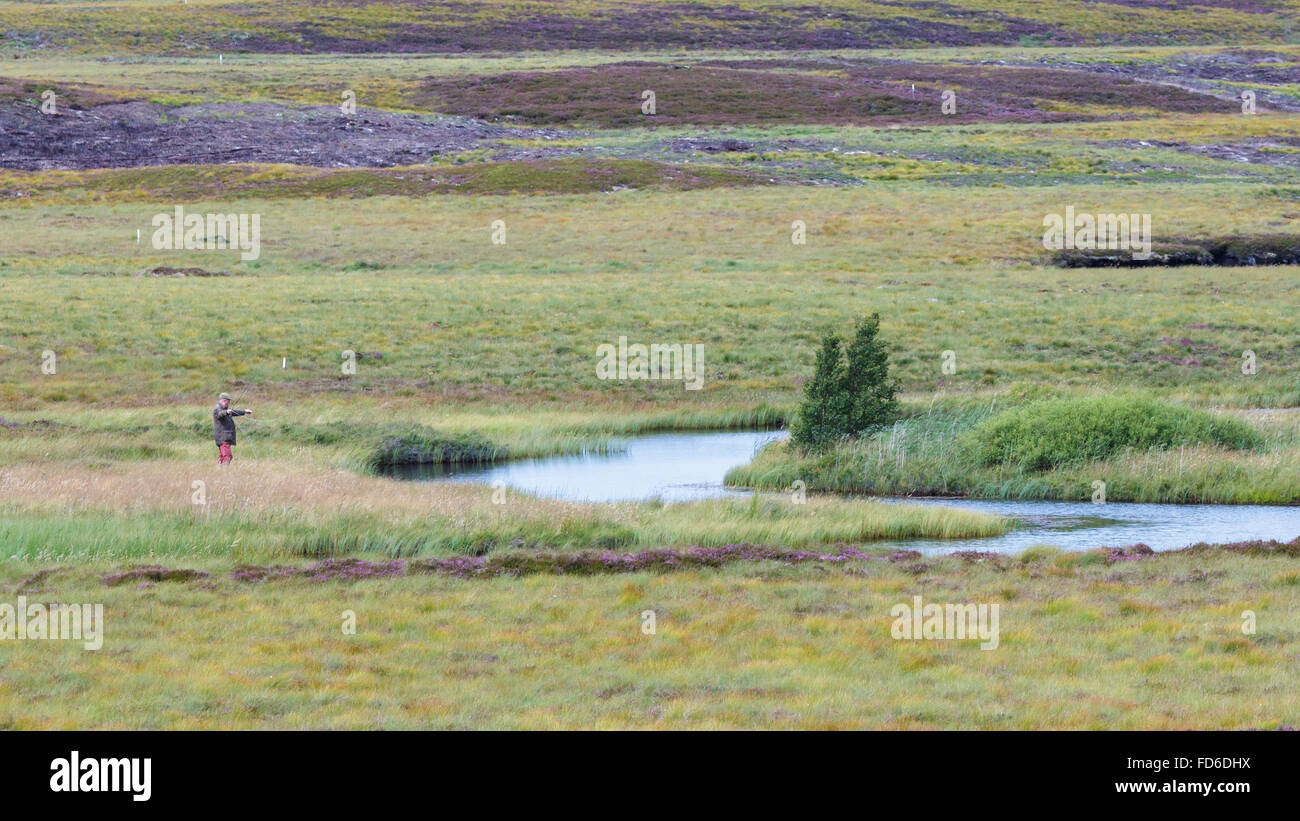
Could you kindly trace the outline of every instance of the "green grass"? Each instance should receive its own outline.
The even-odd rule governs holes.
[[[1192,197],[1185,186],[1157,183],[1119,197],[1113,188],[953,189],[916,183],[854,193],[824,188],[721,189],[722,193],[625,191],[613,194],[556,197],[245,201],[222,208],[263,213],[263,258],[246,264],[223,252],[157,252],[133,240],[163,205],[30,205],[0,208],[0,298],[13,309],[0,323],[0,397],[9,408],[31,410],[165,398],[198,403],[235,378],[280,395],[326,392],[421,396],[437,402],[641,401],[681,409],[708,402],[793,404],[811,365],[818,332],[878,309],[906,391],[1002,391],[1019,382],[1072,387],[1103,385],[1149,390],[1161,397],[1247,406],[1296,406],[1300,329],[1288,307],[1298,296],[1288,267],[1068,271],[1037,266],[1042,216],[1070,202],[1124,211],[1160,205],[1160,223],[1181,235],[1259,232],[1300,212],[1295,203],[1244,184],[1207,186]],[[705,388],[689,394],[673,383],[601,382],[595,372],[595,349],[623,334],[705,344]],[[231,277],[182,279],[128,276],[161,264],[233,271]],[[383,353],[361,362],[354,379],[340,374],[341,351]],[[808,245],[790,244],[790,224],[797,215],[808,223]],[[59,373],[43,375],[38,365],[44,349],[59,356]],[[507,222],[507,245],[490,244],[491,223]],[[1248,349],[1259,357],[1258,373],[1247,377],[1239,368]],[[956,353],[956,374],[941,371],[945,349]]]
[[[231,194],[245,198],[356,198],[390,196],[422,197],[439,194],[492,195],[541,193],[570,194],[645,188],[688,190],[733,186],[764,185],[774,181],[770,173],[732,168],[701,166],[688,169],[666,163],[635,159],[623,160],[600,158],[590,160],[564,159],[530,162],[485,162],[463,165],[437,165],[392,169],[314,169],[279,165],[189,166],[37,172],[7,172],[0,175],[0,181],[34,200],[76,202],[148,202],[205,199]]]
[[[448,435],[423,426],[397,426],[389,427],[378,434],[378,440],[366,459],[366,467],[375,472],[398,465],[487,463],[509,459],[509,451],[479,435],[473,434]],[[317,434],[311,438],[319,441],[321,437]]]
[[[54,564],[25,561],[0,563],[0,586],[40,602],[100,602],[105,611],[104,649],[93,653],[70,641],[6,642],[0,726],[17,729],[783,728],[824,729],[1270,729],[1300,723],[1292,660],[1300,650],[1292,625],[1300,599],[1293,558],[1209,551],[1110,564],[1095,557],[1028,556],[1026,561],[970,562],[954,557],[915,562],[732,565],[719,569],[589,576],[534,575],[486,580],[413,575],[352,582],[270,581],[255,585],[232,580],[229,560],[194,558],[176,566],[209,571],[211,578],[106,587],[100,580],[123,566],[101,561]],[[999,649],[982,651],[976,641],[894,641],[889,609],[918,595],[930,601],[999,605]],[[1256,613],[1256,633],[1242,634],[1242,612]],[[655,634],[642,633],[644,611],[655,612]],[[356,634],[343,633],[345,610],[356,616]]]

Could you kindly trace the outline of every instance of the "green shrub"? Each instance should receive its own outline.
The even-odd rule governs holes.
[[[417,424],[390,426],[381,431],[377,442],[366,457],[366,466],[374,472],[393,465],[480,463],[500,460],[507,456],[506,448],[496,444],[477,434],[471,433],[448,434]]]
[[[1186,445],[1215,445],[1235,449],[1258,448],[1263,439],[1250,424],[1204,411],[1165,403],[1143,397],[1124,396],[1039,401],[1007,411],[981,423],[963,437],[963,446],[970,449],[977,461],[985,466],[1006,465],[1033,472],[1109,458],[1128,450],[1164,449]]]
[[[821,449],[838,441],[860,435],[893,423],[898,418],[897,383],[889,377],[888,351],[878,336],[879,314],[857,321],[853,340],[842,353],[840,339],[833,333],[826,333],[817,356],[814,375],[806,384],[798,418],[792,427],[792,441],[803,450]]]

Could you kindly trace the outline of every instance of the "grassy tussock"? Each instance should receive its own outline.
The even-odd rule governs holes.
[[[973,458],[984,465],[1004,465],[1026,471],[1039,471],[1109,458],[1128,451],[1159,451],[1174,447],[1217,445],[1226,449],[1241,450],[1258,448],[1263,439],[1255,429],[1240,420],[1215,415],[1201,410],[1171,405],[1143,396],[1095,397],[1046,400],[1010,410],[980,424],[966,436],[960,446],[971,449]]]
[[[508,449],[493,443],[480,435],[469,432],[451,436],[421,425],[406,426],[389,426],[378,435],[378,440],[366,458],[366,467],[374,473],[389,467],[401,465],[488,463],[509,457]]]

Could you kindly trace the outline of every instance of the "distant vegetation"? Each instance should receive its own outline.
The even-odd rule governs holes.
[[[1061,250],[1052,255],[1055,264],[1068,268],[1180,266],[1222,266],[1291,265],[1300,264],[1300,234],[1261,234],[1243,236],[1155,239],[1152,243],[1150,257],[1138,260],[1128,251],[1108,249]]]
[[[0,171],[0,184],[24,200],[138,202],[195,199],[234,195],[244,198],[357,198],[387,196],[426,197],[442,194],[484,195],[600,193],[628,189],[692,190],[733,186],[766,185],[777,181],[771,173],[734,168],[699,166],[683,167],[655,161],[594,158],[479,163],[472,165],[445,165],[396,168],[321,169],[282,165],[184,166],[40,172]]]
[[[1123,75],[1032,67],[974,66],[946,63],[902,63],[865,59],[784,57],[771,59],[703,61],[690,64],[642,62],[488,75],[460,75],[425,78],[408,98],[417,108],[480,118],[492,122],[539,126],[566,125],[612,128],[694,125],[861,124],[920,123],[946,125],[961,123],[1046,122],[1146,115],[1153,111],[1230,114],[1239,111],[1239,103],[1209,94],[1138,81]],[[937,104],[943,89],[959,89],[960,107],[946,115]],[[644,89],[656,92],[656,111],[649,117],[639,107]]]
[[[986,0],[950,0],[940,6],[879,0],[825,0],[816,4],[745,0],[607,2],[603,0],[480,0],[474,3],[431,3],[388,0],[319,3],[314,0],[251,0],[245,3],[178,3],[161,0],[139,0],[120,6],[77,11],[66,4],[9,4],[0,10],[0,25],[10,49],[122,54],[261,53],[499,52],[552,50],[835,49],[935,46],[964,47],[1019,45],[1030,47],[1131,44],[1283,42],[1295,32],[1295,4],[1289,0],[1203,0],[1191,11],[1178,6],[1125,2],[993,4]]]

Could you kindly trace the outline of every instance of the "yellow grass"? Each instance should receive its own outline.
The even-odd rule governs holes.
[[[101,467],[72,464],[17,464],[0,468],[0,508],[24,523],[22,544],[47,543],[50,557],[85,555],[125,558],[156,554],[282,558],[321,538],[337,545],[361,545],[383,552],[426,552],[431,549],[484,551],[509,545],[517,548],[657,546],[754,542],[800,547],[901,538],[950,538],[1000,535],[1010,525],[1001,517],[955,509],[814,496],[800,504],[783,495],[662,505],[657,503],[587,504],[537,498],[511,490],[498,495],[487,485],[412,482],[365,476],[327,467],[248,461],[221,468],[210,462],[130,462]]]

